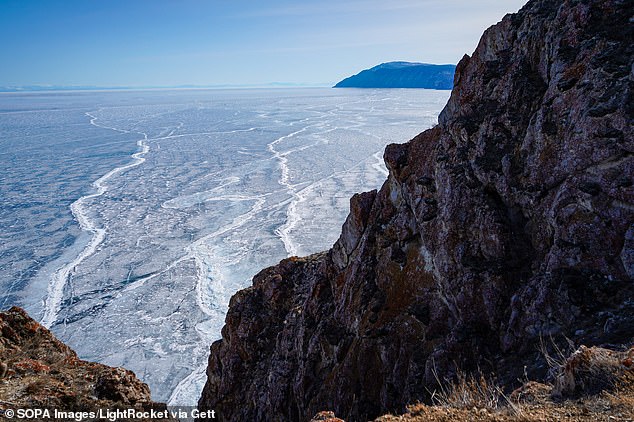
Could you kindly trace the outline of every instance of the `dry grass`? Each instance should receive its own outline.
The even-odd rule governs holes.
[[[499,385],[492,379],[488,378],[481,374],[475,376],[467,375],[463,372],[459,372],[456,381],[445,385],[440,381],[436,373],[435,376],[438,381],[439,389],[432,392],[432,401],[435,406],[443,408],[477,411],[479,415],[488,414],[491,412],[501,414],[513,416],[522,416],[522,407],[510,400]]]
[[[507,421],[549,421],[553,420],[573,422],[586,421],[634,421],[634,348],[624,352],[617,352],[599,348],[580,347],[567,356],[564,349],[554,346],[552,354],[543,353],[552,368],[555,385],[548,385],[532,381],[528,381],[508,397],[494,381],[483,376],[468,376],[463,373],[459,374],[455,382],[443,385],[437,377],[440,389],[432,393],[433,406],[419,404],[409,407],[408,413],[399,416],[387,415],[375,420],[379,422],[411,422],[472,421],[476,422]]]
[[[585,395],[591,395],[618,390],[624,386],[631,386],[634,369],[632,362],[634,358],[634,348],[624,352],[619,352],[601,348],[580,346],[563,364],[556,368],[554,388],[552,393],[555,398],[573,398]]]
[[[468,376],[464,373],[460,373],[456,382],[452,383],[446,386],[439,382],[440,389],[432,392],[432,402],[436,405],[461,409],[468,408],[474,408],[499,409],[501,405],[505,400],[504,396],[500,388],[491,381],[487,380],[483,375],[475,376]]]
[[[551,369],[551,372],[556,371],[564,365],[569,357],[577,348],[572,340],[566,337],[564,337],[567,346],[561,346],[550,336],[548,343],[544,338],[540,336],[539,350],[542,355]]]

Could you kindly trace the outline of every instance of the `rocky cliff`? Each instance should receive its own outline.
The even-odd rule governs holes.
[[[80,360],[74,351],[54,337],[52,333],[30,317],[20,308],[14,307],[7,311],[0,313],[0,416],[4,416],[7,410],[14,412],[18,409],[46,409],[67,412],[96,412],[100,409],[133,409],[141,414],[152,411],[163,412],[167,409],[165,405],[152,402],[148,386],[137,379],[133,372],[127,370]],[[83,416],[82,421],[99,420],[99,418]],[[7,420],[14,416],[20,416],[6,413]],[[151,420],[139,418],[134,420]],[[168,418],[162,420],[175,420]]]
[[[633,2],[629,0],[531,0],[518,14],[510,15],[484,33],[474,54],[463,58],[457,68],[452,95],[436,126],[403,145],[390,145],[383,155],[391,173],[381,190],[355,195],[340,238],[330,251],[308,257],[287,259],[255,276],[253,286],[233,296],[221,340],[212,344],[206,385],[199,406],[216,410],[226,420],[306,421],[319,410],[330,409],[348,421],[366,420],[387,412],[404,410],[406,404],[424,400],[437,381],[453,375],[458,370],[496,373],[499,381],[510,387],[525,368],[530,377],[544,376],[545,368],[538,351],[540,340],[554,341],[565,336],[577,344],[622,346],[634,342],[634,139],[632,135],[633,107]]]

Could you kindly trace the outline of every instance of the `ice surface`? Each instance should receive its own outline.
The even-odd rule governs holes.
[[[176,405],[195,404],[203,386],[209,345],[219,337],[230,296],[248,284],[255,273],[289,255],[305,255],[329,248],[338,236],[353,193],[378,188],[388,174],[382,160],[382,151],[389,142],[403,142],[436,122],[437,115],[447,99],[449,92],[425,90],[356,90],[296,89],[292,90],[172,91],[13,94],[0,96],[0,197],[0,304],[3,309],[15,304],[24,306],[86,359],[129,368],[151,386],[154,399]]]

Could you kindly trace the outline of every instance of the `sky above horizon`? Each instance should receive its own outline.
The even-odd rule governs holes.
[[[471,54],[484,30],[499,21],[507,13],[516,12],[527,0],[335,0],[309,1],[271,0],[264,2],[241,0],[128,0],[88,1],[0,0],[0,54],[3,64],[0,68],[0,86],[49,85],[82,86],[262,85],[275,82],[299,84],[332,84],[363,69],[388,61],[412,61],[441,64],[456,63],[465,54]]]

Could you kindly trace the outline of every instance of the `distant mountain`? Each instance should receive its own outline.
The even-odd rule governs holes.
[[[80,91],[103,90],[123,90],[128,89],[127,87],[117,86],[105,87],[90,85],[21,85],[19,86],[0,86],[0,92],[26,92],[49,91]]]
[[[184,89],[208,89],[257,88],[294,88],[317,87],[327,87],[331,83],[301,83],[279,82],[268,82],[270,83],[250,84],[221,84],[199,85],[190,84],[176,85],[157,85],[135,86],[107,86],[85,85],[31,85],[9,86],[0,86],[0,92],[6,93],[25,92],[56,91],[87,91],[110,90],[161,90]]]
[[[341,81],[334,86],[336,88],[348,87],[363,88],[412,88],[445,89],[449,90],[453,88],[453,78],[456,66],[454,65],[438,65],[397,61],[399,62],[390,62],[381,64],[369,69],[364,70],[357,74]]]

